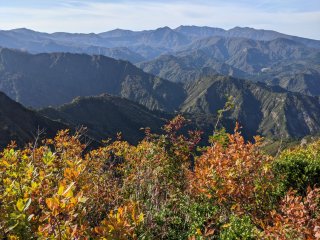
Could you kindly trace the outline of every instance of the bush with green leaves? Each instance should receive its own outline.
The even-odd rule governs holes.
[[[246,240],[250,240],[257,239],[259,232],[252,222],[249,216],[244,216],[240,217],[233,214],[230,218],[228,223],[222,226],[222,231],[220,232],[219,239],[224,240],[235,240],[239,239]]]
[[[304,146],[300,146],[293,149],[285,150],[274,163],[273,167],[274,171],[278,176],[280,184],[282,184],[284,192],[292,188],[303,194],[304,194],[308,186],[312,187],[316,185],[318,186],[320,182],[320,141],[315,142]]]

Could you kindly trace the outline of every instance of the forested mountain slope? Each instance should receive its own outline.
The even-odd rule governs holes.
[[[15,141],[19,146],[23,146],[24,144],[34,142],[39,132],[43,134],[39,137],[51,137],[55,136],[56,132],[61,129],[65,129],[67,126],[61,123],[54,121],[42,116],[36,112],[27,109],[20,104],[15,102],[5,95],[4,93],[0,92],[0,148],[7,146],[11,141]]]
[[[49,105],[56,106],[69,102],[77,96],[89,96],[107,93],[128,98],[139,103],[151,109],[157,109],[171,111],[179,106],[185,97],[184,91],[181,85],[167,81],[146,73],[133,65],[129,62],[117,60],[102,56],[93,56],[81,54],[59,53],[46,54],[46,53],[34,55],[14,50],[4,49],[0,49],[0,91],[5,92],[8,96],[24,105],[37,108],[49,106]]]

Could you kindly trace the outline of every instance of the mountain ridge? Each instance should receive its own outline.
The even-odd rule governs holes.
[[[29,106],[40,108],[52,105],[57,107],[68,102],[79,96],[92,96],[106,93],[129,99],[143,105],[152,110],[159,110],[168,112],[172,114],[180,112],[194,115],[196,119],[198,115],[213,116],[223,107],[226,101],[225,95],[230,95],[238,98],[236,111],[231,112],[226,120],[230,122],[240,121],[244,128],[248,137],[258,134],[270,137],[301,137],[315,134],[320,131],[319,98],[296,93],[292,93],[282,88],[261,83],[218,75],[214,72],[210,72],[210,77],[204,78],[199,74],[199,79],[184,86],[179,83],[174,83],[144,72],[130,63],[125,61],[117,60],[102,56],[92,56],[83,54],[57,53],[50,54],[46,53],[34,55],[16,50],[0,49],[0,89],[12,98]],[[88,117],[95,115],[91,113]]]
[[[6,147],[11,141],[15,141],[17,145],[21,147],[25,144],[34,142],[38,136],[36,135],[40,132],[43,132],[40,138],[45,137],[54,137],[58,130],[66,129],[64,128],[68,127],[62,123],[56,122],[44,117],[38,113],[34,111],[27,109],[20,104],[12,100],[4,94],[5,93],[0,92],[0,148]]]
[[[4,49],[0,49],[0,91],[3,91],[13,99],[26,105],[38,108],[51,105],[56,106],[69,102],[75,97],[80,96],[98,95],[103,93],[107,93],[125,97],[153,109],[165,110],[170,111],[177,108],[183,100],[185,94],[182,86],[154,76],[144,72],[130,63],[130,62],[118,60],[102,56],[91,56],[83,54],[57,53],[53,53],[49,54],[45,53],[33,55],[16,50]]]
[[[299,92],[311,95],[320,95],[320,91],[317,87],[313,88],[310,86],[320,84],[320,80],[318,77],[320,73],[320,50],[305,47],[302,43],[298,43],[289,39],[279,38],[269,41],[260,41],[243,38],[228,38],[215,36],[202,39],[194,42],[183,50],[167,55],[163,55],[153,60],[135,64],[145,71],[166,79],[177,82],[191,82],[196,80],[200,77],[214,75],[214,72],[225,75],[257,81],[265,82],[271,85],[278,85],[290,91]],[[306,81],[314,81],[311,85]],[[306,71],[310,76],[305,76]]]
[[[152,111],[141,105],[124,98],[119,97],[108,94],[101,94],[103,95],[95,96],[79,97],[72,100],[72,102],[64,104],[55,108],[45,108],[37,111],[42,115],[54,120],[66,124],[72,128],[76,128],[79,126],[84,126],[88,129],[87,134],[98,142],[101,142],[109,138],[116,139],[118,133],[123,133],[123,139],[135,144],[145,136],[143,129],[149,127],[154,132],[159,132],[161,128],[166,122],[168,118],[166,114],[156,111]]]
[[[134,31],[128,30],[116,29],[105,32],[97,33],[73,33],[59,32],[51,33],[37,32],[29,29],[21,28],[23,29],[4,30],[0,31],[0,46],[10,48],[14,48],[22,50],[26,50],[32,53],[49,52],[65,52],[95,54],[101,54],[118,59],[127,60],[134,62],[149,60],[166,53],[179,50],[196,40],[200,40],[201,38],[217,36],[224,37],[244,37],[255,40],[273,40],[277,38],[287,38],[303,44],[310,47],[320,48],[320,41],[317,40],[292,36],[269,30],[263,30],[244,27],[244,28],[237,27],[227,30],[211,27],[185,26],[181,26],[174,29],[167,27],[158,28],[153,30]],[[113,48],[127,49],[124,52],[116,53]],[[145,53],[146,49],[140,50],[144,46],[152,49]]]
[[[281,136],[286,138],[291,137],[302,137],[308,135],[318,134],[320,130],[320,97],[315,97],[307,96],[302,94],[289,92],[277,86],[268,86],[262,83],[255,83],[230,77],[217,76],[202,78],[189,87],[188,92],[188,97],[181,107],[182,112],[209,114],[215,114],[218,110],[223,108],[227,98],[226,96],[235,96],[235,108],[228,113],[226,117],[240,122],[247,134],[252,136],[258,134],[264,136],[281,138]],[[198,84],[198,87],[193,86]]]

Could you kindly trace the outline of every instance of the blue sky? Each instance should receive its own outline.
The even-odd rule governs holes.
[[[320,40],[320,0],[257,0],[253,1],[245,0],[163,0],[157,1],[135,0],[23,0],[0,0],[0,29],[9,29],[25,27],[39,31],[50,32],[62,31],[73,32],[101,32],[117,28],[137,30],[150,29],[166,26],[174,28],[180,25],[194,25],[219,27],[229,29],[238,26],[246,26],[261,29],[270,29],[289,34],[312,38]]]

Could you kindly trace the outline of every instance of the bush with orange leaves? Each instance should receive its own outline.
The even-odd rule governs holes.
[[[286,196],[281,199],[282,179],[278,178],[272,165],[274,160],[260,151],[260,139],[256,138],[256,143],[249,143],[244,140],[237,127],[234,134],[227,134],[223,131],[212,138],[212,145],[199,150],[200,132],[194,131],[185,136],[179,132],[186,121],[182,116],[178,116],[163,127],[164,134],[160,135],[151,134],[150,130],[146,128],[146,137],[136,147],[124,141],[107,142],[103,147],[88,151],[81,141],[81,134],[70,135],[68,131],[60,131],[53,140],[44,140],[40,146],[32,145],[20,150],[11,145],[0,153],[0,239],[195,239],[319,239],[319,189],[309,190],[305,198],[290,190]]]
[[[265,236],[271,239],[289,240],[290,239],[306,239],[310,240],[315,239],[320,239],[320,211],[319,207],[320,201],[320,188],[313,188],[315,189],[307,188],[307,196],[303,197],[302,196],[298,196],[296,191],[290,190],[281,202],[280,208],[278,212],[273,210],[272,215],[272,225],[268,226],[265,232]]]
[[[261,153],[259,149],[260,138],[255,138],[256,143],[246,143],[244,139],[236,127],[234,134],[228,136],[227,146],[217,143],[210,147],[196,160],[195,169],[190,175],[191,188],[194,193],[198,195],[202,194],[210,198],[215,199],[218,204],[224,208],[224,210],[255,216],[264,216],[266,210],[270,209],[272,201],[272,194],[276,189],[274,183],[275,179],[271,169],[272,158]]]

